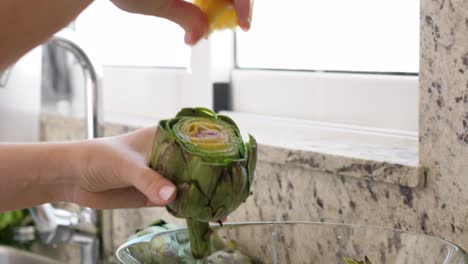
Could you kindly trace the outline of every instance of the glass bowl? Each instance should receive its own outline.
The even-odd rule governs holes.
[[[367,256],[372,264],[468,264],[468,259],[464,250],[454,244],[431,236],[376,227],[356,225],[305,222],[261,222],[257,223],[240,223],[226,224],[222,227],[218,226],[213,226],[214,233],[230,245],[236,245],[235,249],[243,256],[248,256],[250,261],[237,261],[230,259],[222,260],[225,249],[212,253],[217,255],[217,261],[207,258],[201,260],[187,259],[180,252],[190,253],[187,230],[183,228],[157,233],[153,233],[133,239],[124,244],[117,250],[116,255],[119,261],[124,264],[183,263],[290,263],[296,264],[325,263],[345,263],[343,259],[348,258],[363,260]],[[155,250],[156,245],[161,245],[161,240],[170,243],[176,243],[180,251],[169,258],[161,258],[162,251]],[[233,252],[232,248],[227,251]]]

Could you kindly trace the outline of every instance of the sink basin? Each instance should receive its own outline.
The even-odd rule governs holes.
[[[39,255],[24,251],[4,246],[0,246],[0,263],[5,264],[33,264],[31,263],[38,264],[59,264],[59,262]]]
[[[252,261],[216,261],[205,259],[194,261],[193,259],[187,260],[188,245],[187,230],[183,228],[167,231],[151,233],[131,240],[124,244],[117,250],[116,255],[120,262],[125,264],[180,263],[264,263],[325,264],[344,264],[343,257],[363,260],[367,256],[373,264],[468,264],[467,254],[462,248],[450,242],[426,235],[368,226],[324,223],[300,222],[264,222],[262,223],[247,223],[225,224],[224,227],[213,226],[214,233],[229,243],[238,244],[234,249],[249,257]],[[220,259],[226,256],[223,251],[216,256]],[[169,246],[161,248],[161,240]]]

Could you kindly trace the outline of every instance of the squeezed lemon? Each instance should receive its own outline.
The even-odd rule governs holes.
[[[194,0],[194,4],[200,8],[208,17],[209,29],[208,35],[216,30],[233,29],[239,24],[236,12],[232,0]]]

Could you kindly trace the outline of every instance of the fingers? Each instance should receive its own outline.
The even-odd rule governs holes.
[[[86,191],[81,190],[77,195],[82,198],[75,201],[74,202],[83,206],[98,209],[136,208],[147,207],[160,206],[159,204],[155,204],[148,200],[146,196],[137,189],[132,187],[117,189],[101,192],[94,193]]]
[[[162,176],[151,169],[151,168],[146,167],[141,169],[140,168],[140,173],[138,173],[136,177],[134,177],[132,184],[141,192],[145,195],[152,204],[159,206],[167,205],[171,201],[175,198],[176,193],[176,189],[174,185],[168,180]]]
[[[138,153],[143,154],[146,162],[144,163],[148,163],[151,156],[153,144],[152,143],[154,139],[156,132],[156,127],[146,127],[130,133],[123,135],[124,140]]]
[[[206,15],[196,6],[188,2],[181,0],[163,0],[167,1],[164,6],[159,10],[158,10],[156,15],[170,20],[176,23],[182,27],[185,31],[185,43],[189,45],[194,45],[205,35],[208,30],[208,21]]]
[[[252,9],[253,4],[253,0],[234,0],[234,3],[236,11],[239,21],[239,26],[245,31],[249,30],[251,25]]]
[[[116,154],[123,156],[122,159],[118,159],[111,164],[111,175],[118,175],[114,177],[111,177],[113,185],[107,183],[103,185],[109,187],[106,190],[117,187],[132,186],[138,190],[139,195],[146,199],[147,206],[163,206],[168,204],[175,198],[176,192],[175,186],[168,180],[150,168],[148,164],[150,157],[154,138],[156,131],[156,127],[148,127],[123,135],[108,140],[113,147],[112,152],[117,150]],[[96,188],[84,188],[89,191],[96,191]],[[95,175],[97,178],[102,177],[102,175]],[[141,200],[136,204],[142,204]],[[115,185],[116,181],[120,185]]]
[[[83,190],[79,190],[75,195],[79,198],[73,201],[79,205],[99,209],[129,208],[135,208],[146,207],[152,204],[145,195],[135,188],[130,187],[128,188],[117,189],[106,191],[93,193]]]

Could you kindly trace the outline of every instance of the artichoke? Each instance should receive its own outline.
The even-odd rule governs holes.
[[[167,223],[163,220],[158,220],[146,228],[139,230],[133,235],[128,238],[129,241],[148,234],[154,235],[150,243],[136,243],[127,249],[131,254],[132,258],[138,260],[139,263],[154,264],[162,263],[167,264],[203,264],[207,263],[214,264],[228,263],[235,264],[254,264],[253,260],[249,257],[241,252],[237,245],[234,241],[227,240],[218,235],[216,231],[210,237],[210,245],[212,254],[203,259],[195,259],[191,254],[188,235],[184,229],[173,232],[167,233],[167,231],[181,229],[176,225]]]
[[[219,115],[209,109],[201,108],[184,108],[174,118],[160,121],[154,141],[150,163],[150,167],[172,181],[177,186],[177,197],[166,208],[173,216],[186,219],[190,240],[192,255],[196,258],[201,258],[210,255],[209,239],[212,232],[209,226],[209,222],[219,222],[245,202],[250,193],[256,165],[257,153],[257,144],[253,137],[249,135],[249,142],[245,143],[235,122],[227,116]]]
[[[171,247],[171,241],[167,241],[166,245],[161,247],[156,244],[150,243],[140,243],[135,246],[129,247],[129,252],[142,263],[176,263],[178,250]],[[163,220],[157,220],[144,229],[140,229],[136,231],[136,233],[130,236],[127,241],[130,241],[145,235],[152,234],[159,234],[170,230],[174,230],[180,228],[177,225],[169,224]],[[157,252],[157,254],[150,254],[153,252]],[[170,248],[169,253],[167,248]]]

